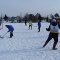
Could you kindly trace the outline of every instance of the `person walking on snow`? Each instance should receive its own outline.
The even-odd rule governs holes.
[[[27,26],[27,20],[25,20],[25,26]]]
[[[14,37],[13,36],[14,27],[11,25],[5,25],[8,29],[7,33],[8,32],[10,32],[10,38]]]
[[[41,25],[41,21],[39,19],[38,21],[38,32],[40,32]]]
[[[29,30],[31,28],[32,31],[32,21],[30,19],[29,24]]]
[[[50,24],[49,28],[46,28],[47,31],[50,31],[48,38],[43,46],[44,48],[53,37],[54,41],[52,49],[55,50],[57,49],[56,46],[58,42],[58,38],[59,30],[58,32],[59,27],[58,24],[54,18]]]

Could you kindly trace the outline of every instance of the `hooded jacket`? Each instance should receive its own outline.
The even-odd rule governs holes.
[[[14,30],[13,26],[11,25],[6,25],[7,29],[8,27],[8,32],[13,32]]]

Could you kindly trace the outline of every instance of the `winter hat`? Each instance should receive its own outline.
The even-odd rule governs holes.
[[[52,22],[56,22],[56,19],[53,19]]]
[[[53,19],[51,24],[54,26],[58,25],[57,24],[56,19]]]

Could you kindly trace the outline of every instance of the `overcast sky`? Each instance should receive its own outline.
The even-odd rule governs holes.
[[[0,0],[0,14],[5,15],[3,14],[7,14],[9,16],[13,16],[22,15],[26,13],[33,13],[34,14],[39,13],[44,16],[48,14],[49,14],[53,13],[52,14],[56,13],[60,13],[60,0]]]

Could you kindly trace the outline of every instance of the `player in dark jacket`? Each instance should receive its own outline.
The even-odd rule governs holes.
[[[50,24],[49,28],[46,28],[47,31],[50,31],[48,38],[43,46],[44,48],[52,38],[54,39],[53,48],[51,49],[56,50],[57,49],[56,46],[58,42],[58,36],[59,30],[58,32],[59,27],[55,19],[54,18]]]
[[[10,38],[12,38],[14,29],[12,25],[6,25],[7,29],[8,27],[8,32],[10,32]]]

